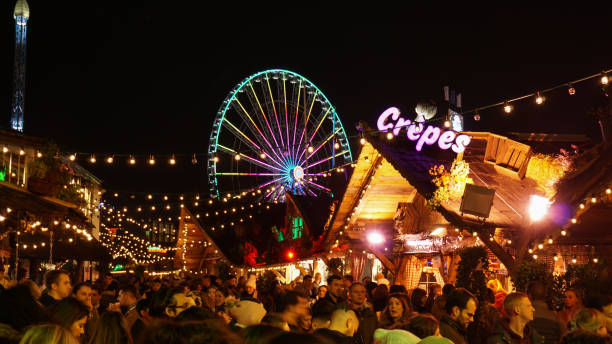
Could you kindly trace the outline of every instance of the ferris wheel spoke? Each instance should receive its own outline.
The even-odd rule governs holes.
[[[317,153],[320,149],[340,131],[339,127],[335,132],[328,136],[328,138],[321,143],[317,148],[313,150],[313,152],[309,154],[306,158],[306,160],[310,159],[313,155]],[[302,162],[301,160],[297,161],[301,164]]]
[[[305,180],[308,185],[311,185],[315,187],[326,191],[331,192],[331,189],[328,188],[313,182],[308,180]]]
[[[268,75],[266,73],[266,83],[270,98],[268,103],[271,103],[276,122],[278,131],[279,131],[279,138],[281,141],[281,147],[283,150],[285,146],[281,129],[280,123],[279,121],[275,103],[270,84]],[[265,90],[264,93],[265,95]]]
[[[282,172],[285,172],[281,169],[276,167],[259,160],[251,157],[243,153],[240,153],[228,147],[226,147],[222,145],[218,145],[218,146],[222,152],[223,151],[231,155],[234,157],[237,155],[248,160],[254,164],[259,166],[267,170],[274,170]]]
[[[259,135],[258,139],[262,139],[268,146],[269,147],[271,152],[276,156],[278,160],[282,160],[281,156],[278,155],[276,151],[272,145],[267,139],[266,137],[259,128],[242,104],[236,97],[235,100],[238,104],[243,112],[237,112],[246,116],[246,120],[247,118],[256,130]],[[246,121],[245,119],[245,123],[249,123]],[[267,154],[270,155],[272,154]]]
[[[286,175],[283,173],[253,173],[233,172],[218,172],[217,175],[236,176],[279,176]]]
[[[346,150],[341,152],[340,152],[330,156],[326,158],[312,164],[311,164],[304,168],[304,170],[306,170],[319,164],[329,160],[336,157],[344,154],[348,152],[348,150]]]
[[[251,89],[252,94],[256,102],[258,107],[261,112],[261,116],[262,116],[269,131],[269,132],[273,139],[275,144],[276,149],[280,149],[280,145],[279,145],[273,130],[272,129],[265,113],[262,107],[258,97],[252,84],[249,81],[249,85]]]
[[[318,91],[315,91],[313,98],[312,96],[312,101],[307,114],[304,124],[304,129],[303,127],[302,133],[298,142],[298,146],[296,151],[296,155],[300,152],[301,144],[308,126],[308,122],[315,102],[317,97]],[[307,108],[303,109],[306,110],[306,109]]]
[[[298,154],[294,154],[295,144],[296,134],[297,130],[297,126],[299,111],[300,98],[302,86],[302,80],[300,80],[299,83],[298,87],[297,102],[294,125],[293,138],[291,149],[292,154],[290,155],[294,156]]]
[[[320,128],[330,110],[332,109],[329,106],[325,112],[326,113],[321,112],[321,116],[318,118],[321,118],[317,121],[318,123],[309,140],[308,141],[309,145],[311,144],[313,139]],[[307,149],[303,149],[305,150],[302,150],[299,157],[298,156],[298,161],[301,161],[303,156]]]
[[[252,140],[244,133],[228,120],[226,118],[223,122],[223,125],[231,132],[241,141],[252,148],[251,149],[256,153],[258,153],[261,149],[262,148],[258,145]]]
[[[289,141],[290,143],[289,136],[289,129],[288,110],[287,105],[286,86],[286,82],[287,78],[286,78],[284,73],[282,74],[283,86],[283,97],[284,101],[285,117],[285,123],[287,146],[287,150],[289,150]]]

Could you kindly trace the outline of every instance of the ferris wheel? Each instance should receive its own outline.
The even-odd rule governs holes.
[[[215,118],[209,142],[207,169],[211,196],[218,198],[256,192],[265,201],[283,202],[287,191],[294,194],[316,196],[322,193],[331,193],[322,177],[333,168],[351,162],[352,156],[347,136],[337,113],[323,92],[311,82],[297,73],[279,69],[271,69],[253,74],[235,86],[222,103]]]

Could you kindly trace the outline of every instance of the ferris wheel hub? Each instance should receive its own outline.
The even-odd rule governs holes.
[[[304,171],[301,166],[297,166],[293,169],[292,174],[293,176],[296,181],[299,181],[303,179],[304,175]]]

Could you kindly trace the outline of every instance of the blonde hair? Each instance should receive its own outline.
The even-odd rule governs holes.
[[[20,344],[79,344],[78,340],[66,329],[58,325],[52,324],[45,324],[32,327],[27,331],[19,343]]]

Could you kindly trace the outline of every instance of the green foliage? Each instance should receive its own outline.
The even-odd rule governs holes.
[[[342,260],[339,258],[333,258],[328,260],[327,265],[328,272],[331,274],[342,276]]]
[[[471,292],[480,300],[482,300],[485,294],[487,288],[486,283],[487,279],[485,273],[488,269],[489,261],[486,248],[481,246],[476,246],[462,249],[459,254],[461,259],[458,265],[457,272],[457,279],[456,286],[465,288]]]
[[[41,179],[45,178],[47,172],[49,168],[48,167],[42,160],[43,159],[34,159],[29,162],[27,166],[28,168],[28,173],[30,177],[33,177]]]
[[[66,185],[61,191],[57,198],[76,205],[80,207],[86,204],[85,200],[78,191],[81,188],[78,186],[73,184],[71,185]]]
[[[578,289],[590,293],[606,293],[612,290],[612,282],[609,277],[605,275],[606,262],[600,262],[596,264],[578,265],[573,264],[568,265],[566,273],[561,275],[553,275],[546,264],[536,262],[532,260],[527,260],[522,263],[516,277],[512,280],[517,290],[525,292],[531,282],[537,281],[541,282],[546,286],[547,298],[549,305],[555,309],[560,309],[564,301],[564,294],[567,289],[572,288]]]

